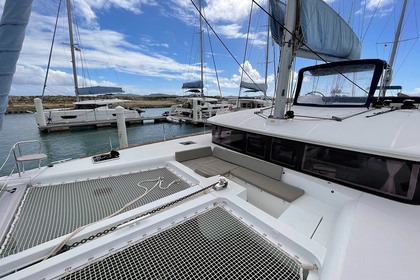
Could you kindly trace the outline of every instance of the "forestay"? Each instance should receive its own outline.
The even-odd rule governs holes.
[[[318,55],[329,61],[340,59],[359,59],[361,55],[361,45],[359,40],[351,28],[331,7],[322,0],[298,0],[298,15],[296,21],[297,28],[300,28],[297,33],[303,37],[296,56],[314,59],[319,59]],[[286,4],[278,0],[270,0],[270,9],[275,20],[271,19],[271,31],[273,39],[280,45],[283,34],[283,30],[285,19]]]

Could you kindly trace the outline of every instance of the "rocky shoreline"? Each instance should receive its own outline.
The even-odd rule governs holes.
[[[126,100],[128,101],[123,103],[123,106],[131,107],[150,108],[158,108],[169,107],[173,105],[178,103],[175,97],[145,97],[141,96],[137,97],[124,97],[117,97]],[[34,98],[38,97],[40,96],[9,96],[8,107],[6,113],[23,113],[28,111],[33,112],[35,111]],[[65,108],[69,108],[73,107],[74,97],[72,96],[43,96],[43,107],[46,109]],[[100,98],[104,99],[109,99],[118,98],[115,96],[106,96]],[[92,97],[81,97],[81,100],[87,100],[92,99]]]

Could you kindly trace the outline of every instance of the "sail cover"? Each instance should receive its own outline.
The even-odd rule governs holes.
[[[240,84],[240,87],[243,88],[248,89],[252,91],[259,91],[266,92],[267,90],[267,85],[264,83],[259,83],[243,82],[243,80]]]
[[[25,34],[25,30],[28,23],[31,12],[32,0],[6,0],[0,24],[0,131],[3,123],[3,119],[8,103],[8,97],[11,87],[14,73],[15,73],[17,61],[23,44]]]
[[[204,87],[203,82],[204,81],[199,80],[198,81],[190,82],[183,83],[182,89],[202,89]]]
[[[361,55],[361,45],[359,39],[348,24],[327,4],[322,0],[299,0],[299,10],[297,22],[297,26],[300,26],[300,30],[304,43],[299,48],[296,56],[316,59],[320,59],[311,52],[316,52],[328,60],[347,59],[359,59]],[[271,17],[271,31],[273,39],[279,44],[283,34],[283,27],[285,19],[286,4],[278,0],[270,0],[270,6],[274,21]]]
[[[121,87],[106,87],[98,86],[94,86],[92,87],[88,87],[78,88],[78,94],[81,95],[95,95],[100,94],[117,93],[124,92]]]

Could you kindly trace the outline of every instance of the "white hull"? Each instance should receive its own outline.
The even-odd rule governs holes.
[[[116,109],[102,108],[95,109],[74,109],[76,110],[68,109],[64,109],[44,110],[44,116],[48,125],[57,124],[77,123],[84,122],[93,122],[115,120],[117,119],[116,114]],[[129,110],[124,110],[124,115],[126,119],[140,119],[140,113],[135,110]]]
[[[233,105],[226,102],[221,103],[217,103],[217,99],[212,98],[200,97],[192,97],[190,98],[184,98],[184,103],[171,106],[171,107],[168,113],[170,117],[175,117],[175,120],[183,120],[195,122],[205,122],[209,118],[218,114],[230,112],[234,109]],[[173,118],[169,118],[170,122]]]

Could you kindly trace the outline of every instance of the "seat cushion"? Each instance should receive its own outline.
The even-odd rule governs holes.
[[[282,175],[283,167],[278,165],[261,160],[247,155],[226,149],[222,148],[216,146],[213,150],[213,156],[214,156],[223,160],[251,170],[255,170],[257,172],[270,177],[277,180],[280,180]]]
[[[202,147],[183,151],[179,151],[175,152],[175,160],[179,162],[181,162],[198,158],[202,157],[211,156],[212,154],[212,150],[210,146],[205,146],[207,147]]]
[[[192,169],[198,174],[205,177],[210,177],[218,175],[225,175],[239,166],[236,165],[211,156],[206,156],[208,157],[203,157],[182,162],[183,164]]]
[[[239,167],[230,171],[230,174],[258,188],[284,200],[288,202],[292,202],[304,194],[303,190],[274,179],[251,170],[243,167]]]

